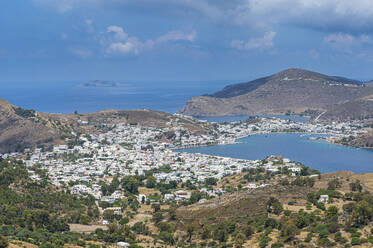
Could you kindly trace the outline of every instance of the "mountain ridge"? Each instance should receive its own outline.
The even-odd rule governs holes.
[[[320,73],[310,71],[297,68],[291,68],[286,70],[285,70],[267,77],[263,77],[244,83],[232,84],[225,87],[221,90],[210,95],[206,95],[209,96],[219,98],[227,98],[236,96],[244,94],[256,89],[267,82],[272,79],[277,79],[286,78],[290,81],[289,77],[299,76],[303,76],[306,74],[307,76],[324,78],[326,80],[333,81],[336,83],[342,84],[362,85],[363,83],[357,80],[350,79],[342,77],[334,76],[330,76],[324,75]],[[236,94],[232,93],[233,90]],[[223,94],[226,93],[227,95]]]
[[[369,87],[358,81],[335,76],[330,76],[310,71],[299,69],[288,69],[267,77],[263,77],[246,83],[235,84],[226,86],[222,90],[209,95],[194,97],[187,102],[179,112],[183,114],[194,116],[214,116],[256,114],[281,113],[285,113],[289,111],[296,113],[300,113],[310,109],[314,110],[325,111],[332,106],[373,94],[373,87]]]

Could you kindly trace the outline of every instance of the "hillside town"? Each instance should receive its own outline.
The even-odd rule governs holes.
[[[219,133],[223,135],[219,136],[223,140],[230,140],[257,134],[279,133],[296,132],[308,134],[316,134],[327,135],[324,137],[333,138],[339,138],[349,136],[356,136],[367,132],[363,124],[356,122],[339,122],[325,123],[327,124],[316,122],[296,122],[284,119],[274,118],[257,118],[253,117],[244,122],[237,122],[227,123],[218,126]]]
[[[38,148],[33,151],[26,149],[24,154],[16,153],[2,155],[3,158],[12,157],[22,157],[29,168],[35,167],[46,171],[49,181],[57,186],[64,186],[69,185],[69,189],[73,194],[82,195],[92,195],[97,200],[111,203],[123,196],[122,192],[116,191],[109,196],[103,195],[100,185],[101,182],[110,183],[114,176],[122,177],[132,175],[143,175],[150,170],[156,171],[153,175],[158,183],[161,182],[168,183],[172,181],[184,183],[188,181],[193,184],[201,183],[210,178],[220,179],[226,176],[239,173],[250,168],[263,167],[266,171],[277,172],[285,166],[295,174],[301,170],[300,165],[287,159],[281,159],[281,161],[254,161],[198,154],[192,154],[174,151],[174,149],[211,145],[220,145],[236,143],[238,138],[256,134],[261,134],[279,132],[299,132],[309,134],[324,134],[334,137],[357,135],[366,131],[359,125],[347,123],[332,125],[315,124],[310,122],[301,123],[275,118],[251,118],[246,121],[229,123],[216,124],[218,135],[205,135],[195,136],[181,127],[174,127],[157,129],[121,123],[114,126],[111,131],[97,135],[87,134],[76,136],[76,141],[67,145],[57,145],[48,151]],[[188,194],[180,195],[176,193],[172,195],[164,195],[164,200],[179,199],[191,196]],[[220,189],[207,192],[211,195],[222,194],[225,190]],[[31,170],[33,180],[41,180],[39,175]],[[173,141],[161,139],[166,135],[171,136]]]
[[[132,1],[128,0],[33,0],[29,1],[1,1],[0,79],[0,248],[314,248],[336,248],[373,247],[373,0],[289,0],[285,1],[263,0],[175,0]]]

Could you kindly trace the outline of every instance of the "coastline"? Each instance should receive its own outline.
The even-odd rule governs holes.
[[[333,144],[345,147],[359,149],[372,150],[373,152],[373,147],[361,147],[349,145],[347,145],[340,143],[336,142],[336,140],[331,138],[332,139],[327,139],[327,141]]]
[[[351,170],[358,174],[363,173],[372,173],[371,162],[373,158],[372,150],[360,149],[351,147],[335,146],[334,143],[328,142],[325,136],[320,140],[313,140],[309,138],[315,137],[317,139],[319,133],[296,133],[282,132],[280,133],[274,133],[267,138],[263,135],[252,136],[247,139],[236,141],[242,143],[233,146],[197,147],[189,149],[173,150],[173,151],[188,157],[188,154],[199,154],[246,160],[260,160],[272,155],[280,155],[293,161],[297,161],[311,168],[316,169],[324,173]]]
[[[170,150],[181,150],[186,149],[203,147],[218,146],[231,145],[243,143],[238,141],[237,140],[252,136],[258,135],[273,134],[296,134],[315,135],[333,135],[329,133],[321,133],[311,132],[313,133],[305,132],[287,132],[281,131],[279,132],[256,132],[251,134],[238,136],[235,139],[234,137],[234,141],[230,143],[222,143],[197,145],[185,146],[181,147],[177,147]],[[330,142],[328,143],[337,144],[339,143],[335,143],[331,142],[328,138],[326,138],[322,140],[324,140]],[[347,147],[355,148],[357,147],[348,146]]]

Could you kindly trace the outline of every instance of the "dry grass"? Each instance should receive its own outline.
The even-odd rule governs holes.
[[[297,212],[302,209],[306,212],[311,212],[317,209],[316,207],[312,206],[311,210],[307,210],[305,206],[306,205],[293,205],[283,204],[284,211],[285,210],[289,210],[293,212]]]
[[[254,216],[264,214],[266,213],[266,203],[271,196],[278,198],[282,202],[284,203],[295,197],[299,201],[305,198],[310,189],[305,187],[285,186],[278,185],[276,186],[270,186],[253,190],[249,190],[241,191],[215,198],[207,201],[203,203],[199,203],[177,209],[176,214],[181,223],[185,224],[190,223],[197,225],[201,223],[219,223],[227,220],[244,221],[249,216]]]
[[[328,182],[334,179],[338,178],[342,183],[341,187],[337,189],[339,191],[343,193],[351,192],[350,191],[349,183],[356,181],[354,180],[360,180],[361,183],[363,188],[363,191],[366,191],[373,192],[373,173],[356,174],[352,172],[348,171],[343,171],[341,172],[336,172],[325,174],[322,175],[321,180],[316,180],[316,182],[314,188],[317,189],[327,188],[328,186]]]
[[[39,247],[37,245],[33,245],[33,244],[21,241],[20,241],[13,240],[9,242],[9,248],[35,248]]]
[[[152,205],[147,205],[143,204],[138,210],[139,213],[143,213],[147,212],[152,213],[153,211],[152,207],[150,206]]]
[[[226,177],[219,181],[217,185],[217,188],[221,188],[224,184],[224,186],[228,186],[229,185],[233,187],[237,187],[241,182],[242,180],[247,181],[244,178],[245,173],[242,173],[238,174]]]
[[[138,222],[145,222],[151,220],[152,216],[151,214],[145,214],[142,213],[135,215],[134,218],[130,219],[130,222],[128,224],[132,226],[133,225]]]
[[[154,247],[159,248],[163,247],[165,248],[174,247],[176,246],[171,246],[163,244],[158,243],[154,244],[154,239],[152,237],[141,235],[137,235],[137,238],[139,241],[138,245],[142,247]]]
[[[357,180],[360,180],[363,185],[364,190],[366,190],[370,192],[373,192],[373,173],[363,173],[365,174],[360,174],[354,175],[349,178],[353,179],[349,181]]]
[[[139,187],[138,190],[139,190],[139,194],[143,194],[147,196],[149,195],[156,194],[161,194],[161,192],[159,190],[155,189],[151,189],[144,187]]]
[[[107,230],[107,226],[103,225],[89,225],[73,224],[69,224],[70,228],[70,231],[74,232],[87,233],[91,233],[95,231],[96,229],[100,228],[104,230]]]

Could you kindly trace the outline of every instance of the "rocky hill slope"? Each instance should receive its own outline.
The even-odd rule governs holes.
[[[371,132],[354,137],[355,136],[346,137],[335,141],[335,142],[343,145],[350,146],[358,148],[362,148],[371,149],[373,148],[373,131],[371,131]]]
[[[365,120],[373,118],[373,95],[367,96],[341,104],[330,107],[326,112],[319,116],[320,121],[321,120],[345,121],[352,120]]]
[[[2,99],[0,99],[0,152],[18,151],[25,147],[32,146],[43,143],[61,142],[61,136],[64,134],[69,136],[69,127],[63,125],[63,123],[58,123],[49,119],[33,110],[27,110],[17,107]]]
[[[209,222],[214,223],[218,223],[229,220],[235,219],[236,221],[242,218],[246,220],[248,216],[251,217],[266,214],[266,204],[270,197],[273,196],[284,200],[299,199],[305,200],[307,195],[310,191],[311,188],[294,186],[283,186],[279,185],[276,187],[269,187],[235,193],[227,195],[204,202],[178,208],[176,212],[177,216],[181,221],[183,223],[192,223],[196,224]]]
[[[138,124],[147,127],[159,128],[170,127],[181,127],[193,134],[199,134],[214,133],[214,128],[211,124],[193,119],[161,112],[149,110],[130,110],[126,111],[116,110],[108,110],[95,113],[81,114],[55,114],[41,113],[34,110],[27,110],[13,105],[3,99],[0,99],[0,153],[19,151],[27,147],[34,147],[40,145],[60,144],[65,143],[67,139],[73,138],[73,133],[95,133],[109,130],[113,124],[119,123]]]
[[[202,96],[191,98],[179,112],[183,114],[195,116],[214,116],[267,113],[285,113],[289,111],[297,113],[310,109],[324,111],[334,105],[339,104],[373,94],[373,88],[365,85],[355,80],[351,80],[339,77],[329,76],[309,71],[298,69],[289,69],[274,75],[245,83],[231,85],[226,87],[222,90],[211,95]]]

